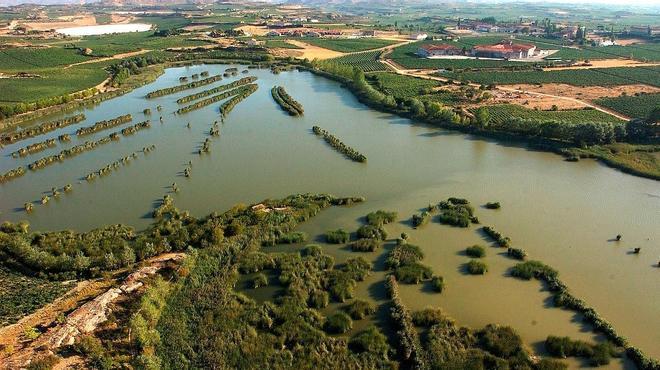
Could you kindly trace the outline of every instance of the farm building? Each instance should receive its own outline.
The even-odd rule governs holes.
[[[413,33],[415,34],[411,34],[409,37],[410,40],[423,40],[427,39],[428,35],[429,34],[423,33]]]
[[[499,43],[491,45],[479,45],[472,47],[471,54],[476,57],[507,59],[523,59],[532,57],[536,49],[536,46],[531,44],[522,44],[514,43],[509,40],[505,40]]]
[[[442,44],[426,44],[428,45],[423,45],[418,49],[417,54],[422,57],[433,57],[437,56],[458,55],[462,54],[462,50],[452,45]]]

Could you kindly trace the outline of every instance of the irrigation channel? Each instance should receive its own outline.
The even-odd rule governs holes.
[[[113,128],[113,132],[150,118],[152,127],[55,164],[0,184],[0,217],[4,220],[28,220],[34,230],[91,229],[104,224],[126,223],[141,229],[150,222],[151,210],[169,192],[177,207],[199,215],[296,193],[330,193],[342,196],[365,196],[367,201],[351,208],[331,208],[300,227],[314,243],[325,231],[340,228],[355,232],[368,212],[381,209],[399,212],[399,221],[386,226],[391,238],[405,231],[425,254],[424,262],[444,277],[447,287],[442,294],[430,292],[425,285],[401,285],[401,296],[410,308],[440,307],[461,324],[477,328],[493,322],[513,326],[531,347],[542,352],[544,339],[551,334],[593,341],[598,339],[574,312],[553,308],[550,295],[537,280],[523,281],[508,276],[508,269],[517,263],[476,230],[488,224],[512,239],[513,246],[523,248],[533,257],[557,269],[572,292],[592,306],[632,343],[653,357],[660,358],[659,270],[656,266],[660,253],[660,187],[656,181],[631,176],[589,160],[569,164],[554,154],[533,151],[519,145],[487,140],[419,124],[367,108],[337,83],[307,72],[290,71],[275,75],[264,69],[227,77],[215,83],[151,99],[144,97],[148,92],[181,84],[178,78],[208,70],[211,76],[223,74],[228,65],[201,65],[168,69],[157,81],[120,97],[83,110],[41,118],[36,124],[84,112],[83,121],[8,145],[1,149],[0,174],[76,145],[109,135],[107,130],[77,138],[73,134],[78,128],[129,113],[134,120]],[[248,76],[257,76],[258,90],[244,99],[219,124],[220,135],[211,138],[213,151],[198,155],[215,121],[221,121],[219,107],[226,99],[183,114],[173,113],[187,104],[177,104],[176,100]],[[418,229],[411,228],[410,218],[424,207],[453,196],[470,199],[481,224],[462,229],[438,224],[436,217]],[[355,294],[378,301],[384,299],[384,284],[383,250],[361,254],[375,263],[376,270]],[[155,143],[159,149],[137,161],[130,162],[115,173],[87,182],[83,177],[124,155]],[[316,124],[369,158],[367,163],[352,162],[312,133]],[[465,248],[474,244],[486,245],[487,274],[473,277],[464,274]],[[291,117],[283,113],[270,94],[272,86],[282,86],[305,108],[305,116]],[[10,155],[19,148],[67,133],[72,139],[34,155],[14,158]],[[23,206],[66,184],[73,184],[73,190],[27,213]],[[320,244],[339,262],[356,254],[344,245]],[[265,300],[274,288],[268,287],[249,293]],[[503,208],[493,211],[480,206],[492,201],[500,202]],[[275,250],[297,250],[299,245],[269,247]],[[625,360],[614,360],[609,366],[616,369],[626,365]],[[186,177],[181,170],[190,166],[192,176]],[[620,242],[610,240],[618,234],[624,236]],[[639,246],[640,254],[630,252]],[[142,111],[151,107],[150,116]]]

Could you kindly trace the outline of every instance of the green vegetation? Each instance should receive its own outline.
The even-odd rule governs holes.
[[[552,356],[560,358],[573,357],[584,357],[588,358],[592,366],[600,366],[610,364],[610,357],[614,355],[618,355],[615,351],[611,343],[605,342],[594,345],[588,343],[580,340],[573,340],[567,337],[548,336],[545,342],[545,348]]]
[[[347,232],[342,229],[336,229],[338,230],[334,230],[326,232],[325,236],[326,238],[326,242],[332,244],[340,244],[347,243],[349,240],[349,236],[348,232]]]
[[[331,146],[344,155],[350,159],[354,161],[363,163],[367,160],[365,156],[354,149],[350,147],[345,144],[339,139],[327,131],[323,129],[318,126],[313,126],[313,133],[318,136],[322,136],[325,141]]]
[[[494,84],[514,84],[518,83],[531,84],[562,83],[577,86],[609,86],[626,85],[638,83],[647,84],[658,87],[660,83],[658,76],[660,72],[660,67],[620,67],[618,68],[601,68],[551,71],[490,71],[442,73],[440,76],[458,80],[487,85]]]
[[[246,85],[245,89],[240,92],[227,101],[223,103],[220,107],[220,114],[224,117],[230,113],[235,107],[235,106],[255,92],[258,88],[258,85],[254,84],[249,84],[251,85]]]
[[[534,277],[539,279],[552,278],[557,278],[558,272],[555,270],[539,261],[532,260],[522,263],[520,263],[514,266],[511,271],[511,275],[522,279],[529,280]]]
[[[445,282],[443,277],[441,276],[433,276],[431,280],[431,285],[434,290],[439,293],[441,293],[445,288]]]
[[[389,349],[389,345],[387,343],[387,338],[374,326],[369,326],[368,328],[352,337],[348,344],[350,349],[357,353],[369,352],[382,357],[382,358],[387,359]]]
[[[274,48],[295,49],[302,49],[302,48],[296,45],[290,43],[283,40],[271,39],[267,39],[265,42],[265,46],[268,48]]]
[[[441,86],[441,83],[437,81],[425,79],[409,76],[392,73],[376,73],[369,76],[369,80],[374,87],[385,94],[394,96],[396,98],[410,98],[428,94],[435,88]]]
[[[412,314],[412,320],[415,325],[419,327],[431,327],[431,326],[443,323],[447,318],[444,314],[441,309],[433,308],[427,308],[420,311],[414,311]]]
[[[397,218],[397,212],[390,212],[382,210],[377,210],[379,211],[371,212],[366,216],[366,220],[369,225],[376,226],[380,226],[394,222]]]
[[[123,124],[132,120],[132,116],[130,114],[126,114],[112,119],[107,120],[99,121],[95,123],[91,126],[86,127],[82,127],[76,130],[76,135],[80,136],[87,135]]]
[[[647,118],[653,110],[660,106],[660,93],[641,93],[631,96],[609,97],[599,99],[594,102],[597,104],[606,107],[632,118]]]
[[[424,258],[424,254],[418,246],[406,243],[399,243],[392,250],[388,255],[385,263],[387,268],[391,269],[395,269],[399,267],[407,265],[416,263],[420,261]]]
[[[307,234],[303,232],[289,232],[278,237],[276,243],[279,244],[292,244],[301,243],[307,240]]]
[[[283,86],[274,86],[271,90],[271,94],[273,98],[281,108],[287,112],[292,116],[298,116],[303,114],[304,110],[301,104],[290,96],[285,90]]]
[[[420,263],[415,262],[405,264],[395,269],[394,274],[397,280],[403,283],[408,284],[417,284],[424,280],[432,279],[433,274],[431,268]]]
[[[459,198],[450,198],[446,201],[441,201],[438,206],[440,210],[439,220],[441,223],[459,227],[468,227],[470,223],[478,223],[478,219],[474,215],[474,210],[467,200]]]
[[[164,50],[168,48],[181,47],[190,47],[206,45],[207,41],[195,40],[185,35],[178,35],[167,37],[160,37],[154,36],[154,32],[135,32],[93,36],[86,36],[81,40],[75,42],[75,46],[81,48],[88,48],[92,49],[92,55],[97,56],[109,56],[141,50]]]
[[[654,179],[660,179],[660,157],[658,154],[660,151],[660,145],[635,145],[624,143],[613,143],[615,144],[600,145],[592,146],[588,148],[569,148],[560,152],[568,158],[596,158],[601,160],[613,167],[618,168],[625,172]]]
[[[485,274],[488,270],[488,269],[487,265],[483,262],[476,260],[470,260],[466,265],[466,270],[469,274],[474,275],[481,275]]]
[[[349,54],[332,59],[332,61],[338,64],[358,68],[365,72],[370,72],[383,71],[387,70],[387,66],[378,60],[383,51],[368,51],[357,53]]]
[[[47,122],[13,132],[3,134],[0,137],[0,142],[3,144],[9,144],[32,137],[41,135],[82,121],[86,118],[84,114],[80,114],[55,121]]]
[[[500,203],[498,202],[489,202],[485,204],[485,208],[490,209],[500,209],[501,207]]]
[[[495,241],[499,247],[509,247],[511,241],[510,238],[504,236],[493,228],[489,226],[484,226],[481,230],[489,237]]]
[[[191,89],[206,85],[211,84],[218,81],[222,79],[223,76],[217,75],[208,78],[184,84],[158,90],[153,91],[148,93],[146,97],[150,99],[172,94],[189,89]]]
[[[74,286],[74,282],[63,283],[50,281],[46,279],[34,277],[28,277],[19,273],[10,270],[4,267],[0,267],[0,326],[6,326],[14,323],[24,316],[49,303],[59,296],[63,294]],[[0,225],[0,229],[5,229],[8,225]]]
[[[345,313],[341,312],[337,312],[327,318],[325,323],[324,328],[328,333],[335,334],[341,334],[345,333],[351,329],[353,324],[351,318]]]
[[[428,211],[423,211],[419,214],[414,214],[412,217],[412,226],[416,228],[425,225],[429,221],[431,217],[431,213]]]
[[[344,309],[349,316],[354,320],[360,320],[366,317],[375,313],[376,308],[374,304],[370,302],[358,299],[356,299],[350,304],[344,307]]]
[[[229,97],[236,96],[246,93],[250,91],[256,90],[257,86],[256,84],[248,84],[213,96],[209,98],[198,101],[197,102],[181,108],[176,111],[177,114],[182,114],[190,112],[204,107],[214,103],[225,99]]]
[[[76,49],[70,48],[68,49],[60,47],[49,47],[47,48],[8,48],[0,50],[0,71],[5,72],[30,72],[34,70],[46,68],[61,67],[85,61],[92,60],[92,58],[83,55]]]
[[[593,109],[565,110],[534,110],[513,104],[501,104],[497,105],[490,105],[486,107],[490,116],[489,125],[505,125],[512,120],[518,119],[529,120],[551,120],[558,121],[567,125],[578,124],[585,122],[622,124],[620,119],[609,114]]]
[[[507,249],[507,255],[511,257],[512,258],[519,260],[523,260],[527,257],[527,253],[523,249],[510,247],[508,248]]]
[[[219,93],[224,91],[255,82],[257,79],[257,77],[251,76],[249,77],[244,77],[239,80],[210,89],[197,93],[193,94],[177,99],[177,104],[183,104],[200,98]]]
[[[24,147],[18,149],[18,150],[11,153],[12,157],[17,158],[22,157],[42,151],[56,146],[56,142],[55,139],[47,139],[47,140],[28,145]]]
[[[377,239],[367,238],[362,238],[350,243],[351,250],[355,252],[373,252],[380,249],[382,243]]]
[[[385,229],[381,226],[376,226],[368,224],[362,226],[358,228],[357,233],[358,238],[363,238],[381,240],[385,240],[387,237],[387,233]]]
[[[21,166],[14,169],[12,169],[2,174],[0,174],[0,183],[3,183],[11,180],[12,179],[23,176],[25,173],[25,168]]]
[[[525,351],[523,347],[523,343],[519,335],[511,327],[505,326],[501,326],[489,324],[484,329],[480,330],[477,334],[480,345],[489,352],[499,357],[505,358],[520,357],[518,356],[526,357]]]
[[[483,246],[478,245],[474,245],[467,248],[466,249],[466,255],[473,258],[481,258],[485,257],[486,253],[486,252]]]
[[[357,52],[380,48],[394,44],[396,41],[372,38],[344,39],[316,38],[305,38],[303,41],[312,45],[331,50],[348,53]]]

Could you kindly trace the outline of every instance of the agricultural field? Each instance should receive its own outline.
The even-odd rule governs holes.
[[[266,40],[265,41],[265,46],[269,48],[275,48],[294,49],[302,49],[301,47],[294,45],[283,40],[272,39],[268,39]]]
[[[0,267],[0,327],[14,323],[24,316],[33,312],[37,309],[51,302],[56,298],[72,288],[74,283],[68,282],[53,281],[46,279],[28,277],[22,274],[8,270],[4,267]]]
[[[2,93],[0,96],[0,103],[34,102],[40,99],[57,96],[82,90],[98,85],[108,77],[108,73],[103,68],[112,63],[110,62],[101,62],[97,63],[87,64],[72,67],[64,74],[60,68],[37,69],[29,72],[39,74],[42,78],[7,78],[0,79],[0,90]]]
[[[346,53],[364,51],[385,47],[396,43],[396,41],[386,40],[374,38],[344,39],[334,39],[312,38],[304,38],[303,41],[312,45],[331,50]]]
[[[608,108],[632,118],[647,118],[653,109],[660,107],[660,93],[655,94],[642,94],[629,96],[609,97],[596,100],[595,103]]]
[[[186,26],[190,24],[191,20],[178,15],[174,16],[149,16],[143,15],[136,20],[136,22],[140,22],[152,24],[156,25],[160,29],[166,29],[181,28]]]
[[[447,69],[484,68],[521,67],[533,67],[533,63],[507,61],[503,60],[460,59],[429,59],[420,57],[416,55],[417,50],[423,45],[428,44],[438,44],[447,42],[429,41],[419,41],[394,48],[388,57],[405,68],[414,69],[436,69],[440,68]],[[461,40],[461,43],[455,43],[457,47],[464,46],[468,48],[477,43],[486,43],[486,38],[481,38],[466,39],[471,41],[467,41]],[[497,38],[488,38],[489,42],[497,42],[503,38],[499,37]]]
[[[206,42],[197,40],[190,40],[189,36],[183,35],[164,37],[153,36],[153,32],[148,31],[146,32],[138,32],[106,35],[94,36],[87,36],[80,40],[73,42],[77,47],[91,48],[94,56],[108,56],[135,51],[142,49],[155,50],[160,50],[172,47],[188,47],[199,46],[207,44]]]
[[[395,97],[396,98],[405,98],[416,97],[428,93],[424,90],[429,90],[442,85],[437,81],[429,80],[391,73],[376,73],[371,76],[371,81],[372,85],[384,93]]]
[[[577,70],[537,71],[502,71],[456,72],[442,73],[438,76],[482,84],[508,84],[525,83],[529,84],[562,83],[578,86],[613,86],[640,83],[656,86],[660,86],[660,67],[621,67],[617,68],[583,69]]]
[[[562,48],[556,53],[550,56],[551,58],[572,59],[580,60],[597,59],[628,58],[643,61],[650,61],[648,62],[660,61],[660,45],[656,44],[639,45],[619,46],[617,45],[605,47],[595,47],[587,46],[579,49],[571,48]]]
[[[388,68],[378,60],[381,53],[381,51],[369,51],[366,52],[351,54],[332,59],[333,62],[344,65],[348,65],[359,68],[365,72],[385,71]]]
[[[51,47],[49,48],[22,48],[0,49],[0,71],[5,72],[28,72],[35,69],[62,66],[85,61],[90,60],[90,57],[81,55],[76,49],[67,49],[60,47]]]
[[[509,104],[496,105],[486,106],[490,115],[490,121],[496,123],[502,123],[513,118],[517,118],[541,120],[555,120],[578,123],[589,122],[622,122],[618,118],[594,109],[570,110],[548,111],[544,111],[528,109],[517,105]]]

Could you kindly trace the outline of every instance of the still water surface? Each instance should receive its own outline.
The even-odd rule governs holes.
[[[532,256],[558,269],[567,285],[613,324],[618,331],[649,354],[660,358],[660,269],[654,266],[660,257],[660,183],[624,174],[591,161],[571,163],[561,161],[558,156],[413,123],[409,120],[367,109],[337,83],[305,72],[288,72],[275,75],[266,70],[249,70],[258,77],[259,90],[236,107],[221,127],[221,137],[212,139],[211,154],[196,155],[213,121],[219,120],[218,103],[185,115],[175,116],[176,99],[209,86],[150,100],[144,98],[149,91],[178,84],[179,77],[208,70],[211,75],[222,73],[228,66],[210,65],[168,69],[156,82],[85,111],[87,121],[46,135],[52,138],[98,121],[131,112],[134,123],[145,119],[142,109],[152,108],[152,128],[40,170],[0,186],[0,220],[28,220],[34,229],[51,230],[66,228],[85,230],[111,223],[127,223],[141,229],[148,224],[151,209],[175,181],[182,191],[174,196],[176,205],[199,216],[235,205],[304,192],[365,196],[368,201],[356,207],[327,210],[300,228],[314,236],[333,228],[357,229],[361,216],[375,209],[397,210],[402,221],[388,228],[392,236],[404,231],[426,252],[424,262],[446,278],[448,288],[441,294],[428,293],[424,286],[402,286],[402,294],[410,308],[440,307],[462,324],[478,328],[492,322],[514,326],[530,346],[542,350],[541,342],[550,334],[593,340],[593,334],[570,312],[553,308],[549,296],[537,281],[524,282],[506,276],[506,272],[514,263],[495,248],[488,248],[486,260],[490,270],[486,276],[464,276],[461,265],[468,259],[460,252],[473,243],[489,244],[474,229],[456,229],[433,222],[416,231],[406,224],[410,216],[424,206],[451,196],[466,197],[476,206],[495,200],[504,206],[498,212],[476,207],[482,224],[492,225]],[[96,139],[118,129],[108,130],[72,142],[22,159],[13,159],[8,155],[19,147],[45,139],[36,137],[1,149],[0,173],[87,140]],[[320,125],[369,158],[364,165],[347,160],[311,133],[311,126]],[[152,143],[157,149],[104,177],[88,183],[81,179],[84,175]],[[269,95],[271,86],[281,85],[305,107],[305,117],[293,118],[282,112]],[[52,187],[73,183],[73,192],[37,206],[30,216],[21,211],[24,202],[36,201]],[[375,272],[357,291],[378,300],[384,272]],[[341,247],[325,246],[339,261],[353,254]],[[181,174],[190,159],[193,163],[192,177],[188,179]],[[624,235],[621,243],[607,241],[617,234]],[[642,247],[641,255],[629,254],[633,247]],[[245,76],[241,74],[223,80],[220,84]],[[380,252],[369,256],[378,264]]]

